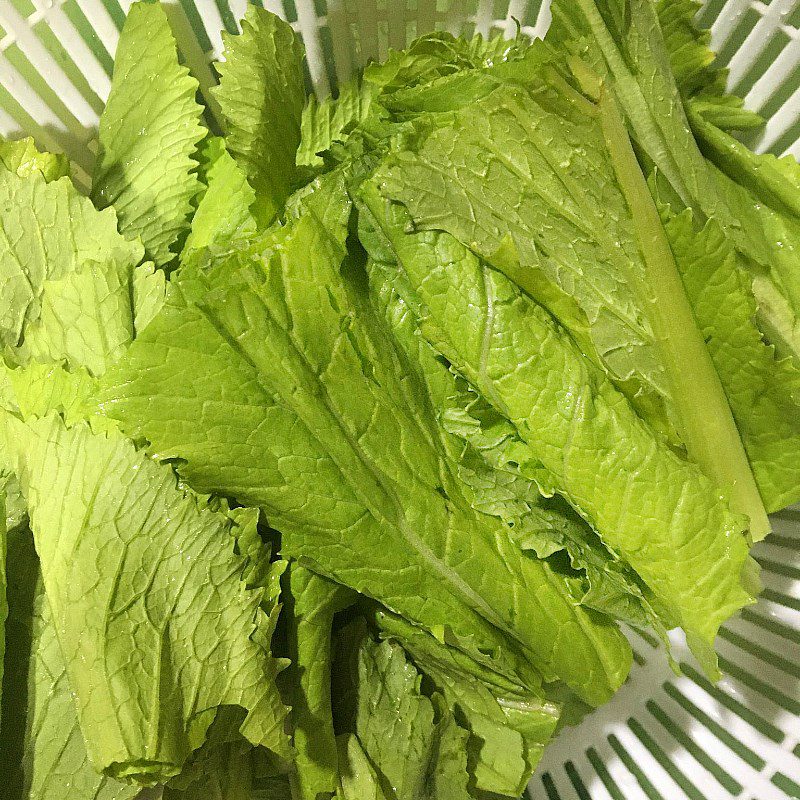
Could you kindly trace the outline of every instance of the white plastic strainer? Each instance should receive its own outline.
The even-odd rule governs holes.
[[[800,797],[800,511],[790,509],[774,517],[774,535],[756,548],[766,588],[759,603],[728,624],[719,638],[720,661],[728,676],[713,687],[694,669],[678,641],[675,654],[686,662],[684,678],[674,677],[654,640],[631,633],[636,661],[630,679],[611,703],[559,737],[549,748],[530,788],[532,798],[554,800],[781,800]],[[109,91],[114,52],[129,0],[0,0],[0,135],[32,134],[43,148],[66,151],[74,165],[76,182],[88,186],[98,118]],[[524,33],[534,35],[545,31],[550,17],[540,0],[268,0],[263,5],[290,21],[302,36],[308,53],[309,83],[323,96],[364,63],[434,28],[466,33],[515,32],[518,19]],[[767,127],[748,143],[758,149],[800,156],[800,0],[708,0],[698,19],[711,30],[721,62],[730,66],[730,86],[768,119]],[[200,82],[205,98],[216,79],[210,63],[221,56],[221,30],[235,31],[247,0],[171,0],[169,8],[185,62]]]

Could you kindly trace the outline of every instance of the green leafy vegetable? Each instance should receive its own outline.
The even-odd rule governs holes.
[[[389,800],[388,795],[382,789],[376,772],[361,746],[357,737],[353,734],[343,734],[337,738],[338,757],[340,765],[341,779],[340,795],[343,800]]]
[[[100,120],[100,150],[92,187],[92,198],[100,209],[113,205],[119,219],[121,232],[132,238],[140,238],[148,257],[160,266],[170,263],[174,257],[176,242],[186,230],[193,198],[200,188],[196,173],[195,147],[206,133],[200,121],[202,110],[195,100],[198,83],[179,62],[176,43],[161,4],[134,3],[127,17],[117,49],[111,92]]]
[[[288,694],[292,711],[293,744],[296,750],[294,782],[297,796],[303,800],[316,800],[319,795],[333,795],[339,786],[337,747],[333,725],[331,697],[331,640],[334,615],[353,603],[355,597],[352,592],[294,563],[287,574],[287,603],[284,611],[288,619],[289,656],[292,664],[285,677],[290,687]]]
[[[612,0],[554,0],[552,8],[553,24],[547,36],[554,46],[579,47],[580,54],[601,77],[606,78],[621,106],[635,141],[663,174],[683,203],[696,209],[699,215],[716,217],[726,230],[735,233],[736,223],[729,209],[714,190],[712,177],[692,135],[677,87],[676,79],[669,67],[669,59],[653,0],[627,0],[620,6]]]
[[[701,147],[710,159],[730,177],[748,188],[761,203],[791,219],[800,217],[800,164],[789,154],[780,159],[771,154],[755,154],[727,133],[702,118],[690,117],[693,121],[693,128],[701,139]]]
[[[754,539],[762,539],[770,530],[770,525],[717,374],[698,329],[666,235],[661,226],[658,214],[625,133],[624,123],[613,100],[604,97],[600,103],[601,122],[618,177],[636,225],[645,268],[645,281],[651,292],[651,319],[673,391],[672,396],[678,412],[678,428],[689,454],[712,480],[724,487],[730,487],[732,510],[748,515],[750,532]],[[706,420],[697,410],[698,399],[705,405]],[[694,365],[691,374],[686,368],[687,363]]]
[[[559,719],[559,706],[527,691],[523,686],[510,684],[501,676],[486,669],[477,669],[474,662],[465,661],[459,652],[391,614],[378,612],[375,620],[383,635],[398,642],[412,658],[415,664],[435,685],[457,717],[470,733],[466,746],[472,789],[515,797],[522,793]]]
[[[334,143],[345,141],[356,125],[369,117],[370,113],[375,113],[373,102],[377,91],[372,84],[358,81],[350,81],[342,86],[336,99],[328,98],[318,103],[314,97],[310,97],[303,110],[301,126],[301,140],[297,153],[296,160],[298,165],[315,167],[323,165],[324,161],[321,155],[328,151]]]
[[[302,56],[299,41],[289,25],[265,10],[251,4],[242,22],[242,33],[237,36],[225,35],[225,61],[219,64],[220,84],[215,95],[222,109],[226,127],[227,148],[245,174],[257,196],[252,208],[257,224],[267,226],[281,209],[291,190],[296,176],[295,156],[300,140],[301,117],[305,96],[303,87]]]
[[[305,98],[302,44],[291,23],[249,4],[237,36],[226,33],[211,109],[205,109],[161,3],[134,2],[121,29],[90,198],[73,186],[66,157],[38,151],[32,139],[0,142],[0,740],[10,800],[511,800],[522,794],[551,738],[613,695],[629,673],[632,651],[617,622],[652,630],[669,646],[668,630],[681,627],[709,677],[717,676],[714,635],[760,588],[749,545],[770,531],[766,513],[800,500],[800,170],[794,159],[754,154],[734,134],[763,124],[728,88],[691,0],[553,0],[553,25],[543,42],[430,32],[346,79],[335,98]]]
[[[18,482],[11,472],[3,472],[5,465],[0,461],[0,491],[4,498],[4,524],[6,532],[13,530],[24,522],[27,511]]]
[[[413,153],[399,152],[380,178],[384,192],[408,205],[414,224],[421,229],[447,230],[546,303],[552,291],[542,297],[537,284],[552,283],[579,303],[600,362],[645,418],[662,428],[674,423],[689,453],[716,482],[732,488],[736,510],[749,514],[754,535],[761,537],[770,528],[722,389],[695,324],[655,209],[611,100],[594,106],[547,92],[540,104],[518,89],[497,92],[459,113],[453,126],[433,131]],[[666,419],[651,410],[659,404],[666,405]],[[613,218],[600,220],[613,207]]]
[[[9,613],[6,628],[6,669],[3,680],[0,744],[8,770],[4,775],[5,796],[12,800],[62,800],[66,796],[79,800],[132,800],[140,790],[98,774],[89,762],[73,696],[49,603],[46,597],[31,533],[24,526],[7,532],[7,585]]]
[[[572,566],[586,573],[586,581],[575,582],[573,588],[582,603],[634,624],[651,624],[660,630],[663,626],[645,598],[636,579],[601,542],[593,530],[559,497],[554,495],[553,480],[509,421],[495,410],[463,380],[456,377],[418,332],[413,312],[396,288],[403,282],[385,242],[379,244],[374,229],[364,236],[376,260],[368,267],[373,301],[390,326],[398,343],[406,353],[409,365],[417,365],[434,413],[440,420],[439,433],[450,461],[457,472],[466,499],[475,510],[500,518],[508,525],[512,536],[522,549],[535,551],[541,559],[563,549],[568,549]]]
[[[69,424],[86,419],[92,412],[90,404],[97,387],[96,380],[84,369],[69,371],[59,364],[34,362],[23,367],[9,368],[4,364],[0,365],[0,378],[5,386],[4,409],[25,418],[44,416],[56,410]],[[107,420],[94,416],[91,421],[96,425],[107,424]]]
[[[191,224],[191,230],[184,245],[184,255],[192,250],[213,246],[223,246],[232,240],[238,238],[245,238],[255,232],[255,224],[250,211],[255,199],[255,195],[244,174],[228,152],[223,148],[209,166],[207,172],[207,187],[199,203]]]
[[[467,732],[458,726],[439,695],[425,696],[420,691],[421,676],[408,660],[400,646],[388,641],[378,644],[365,634],[351,655],[354,702],[352,725],[360,750],[353,745],[347,747],[348,754],[354,752],[357,772],[361,774],[361,791],[367,789],[367,795],[392,797],[398,800],[467,800]],[[365,770],[358,762],[361,752],[375,772],[370,776],[382,793],[367,788]]]
[[[319,572],[372,597],[434,631],[448,626],[459,636],[510,660],[517,670],[538,672],[547,680],[562,679],[590,702],[600,702],[627,674],[628,646],[611,626],[586,614],[569,594],[561,578],[544,563],[528,558],[515,546],[502,526],[465,504],[434,440],[433,424],[410,375],[405,374],[392,343],[373,314],[357,264],[343,260],[350,205],[334,173],[309,196],[305,210],[292,224],[277,230],[249,267],[227,279],[224,265],[204,277],[211,289],[193,304],[178,292],[108,376],[101,406],[130,435],[147,437],[157,458],[185,458],[179,471],[199,491],[216,491],[263,508],[283,536],[283,552],[306,562]],[[525,590],[509,592],[506,584],[487,577],[495,571]],[[151,403],[174,410],[168,419],[145,411]],[[210,426],[217,430],[222,450],[201,432]],[[176,326],[185,332],[179,341],[173,335]],[[457,549],[448,545],[453,537],[461,543]],[[575,660],[576,648],[587,660]]]
[[[556,39],[576,35],[578,31],[593,30],[616,92],[626,110],[636,141],[659,170],[651,184],[658,196],[678,213],[685,207],[691,209],[697,226],[717,225],[738,254],[724,259],[725,269],[716,271],[716,283],[737,288],[735,302],[726,301],[726,307],[748,309],[726,319],[717,316],[715,327],[730,325],[737,318],[740,330],[749,329],[750,353],[758,352],[762,334],[777,349],[779,356],[797,360],[800,299],[795,264],[800,245],[800,204],[797,199],[800,175],[795,159],[753,154],[729,134],[730,129],[753,127],[759,119],[742,108],[741,100],[725,93],[725,72],[713,65],[713,55],[708,49],[708,35],[697,30],[693,18],[696,5],[692,0],[660,0],[656,20],[646,3],[636,2],[617,46],[638,66],[636,90],[602,31],[598,10],[609,30],[614,29],[607,3],[580,4],[582,11],[557,4],[556,18],[572,22],[556,28]],[[795,460],[792,433],[781,427],[786,436],[771,446],[769,467],[763,460],[753,439],[769,440],[771,432],[766,421],[764,404],[749,407],[739,399],[745,384],[731,385],[730,362],[727,369],[715,360],[752,462],[766,506],[772,511],[798,494],[792,471],[781,465]],[[687,118],[697,142],[685,140],[681,113],[658,117],[663,139],[646,134],[644,106],[635,98],[648,87],[641,75],[653,73],[663,87],[663,99],[674,105],[677,95],[662,57],[667,53],[687,109]],[[782,402],[781,419],[796,417],[795,382],[787,365],[770,369],[771,358],[761,355],[761,370],[771,369],[769,403]],[[651,113],[655,112],[658,95],[649,91],[644,97]],[[739,273],[739,267],[752,271],[751,286]],[[677,165],[681,176],[671,174],[669,158]],[[693,297],[695,316],[703,316]],[[708,334],[712,328],[707,319],[703,324]],[[684,281],[693,279],[684,269]],[[680,181],[689,178],[693,185]]]
[[[125,278],[132,281],[134,268],[141,259],[142,251],[138,243],[127,241],[117,233],[114,210],[96,211],[88,199],[81,197],[66,177],[47,184],[38,172],[24,179],[10,172],[0,173],[0,202],[6,207],[4,233],[0,234],[0,279],[4,300],[0,316],[0,339],[18,361],[32,357],[61,357],[102,370],[108,358],[116,356],[131,338],[133,323]]]
[[[385,231],[391,238],[404,273],[415,292],[422,333],[514,426],[556,483],[556,488],[598,531],[605,544],[626,559],[654,594],[688,632],[699,652],[708,649],[722,621],[752,598],[740,580],[747,561],[747,545],[741,532],[745,521],[733,514],[717,489],[694,464],[679,459],[633,412],[624,397],[597,368],[592,366],[546,312],[497,271],[491,270],[447,233],[404,234],[404,225],[373,189],[364,195],[375,216],[384,214]],[[378,175],[374,183],[388,191],[389,181]],[[626,441],[624,451],[613,443]]]
[[[202,502],[180,490],[170,469],[154,464],[117,435],[92,434],[84,424],[68,429],[55,416],[23,423],[6,414],[3,423],[3,446],[11,457],[27,500],[47,595],[92,764],[109,776],[151,783],[177,773],[190,753],[201,744],[218,705],[239,705],[249,712],[241,730],[249,740],[287,757],[290,752],[281,727],[285,713],[273,681],[281,665],[267,653],[271,628],[270,607],[263,609],[264,588],[247,586],[259,566],[233,552],[238,537],[252,536],[256,518],[250,513],[223,514],[203,507]]]
[[[251,800],[254,778],[255,751],[239,732],[242,716],[238,710],[227,708],[219,710],[209,729],[206,740],[202,747],[192,755],[180,775],[170,780],[163,789],[162,800],[200,800],[204,798],[211,800]]]
[[[763,330],[785,354],[800,362],[798,340],[792,329],[797,326],[798,311],[800,307],[800,282],[795,268],[800,247],[800,206],[796,199],[800,182],[800,171],[792,156],[780,160],[771,155],[754,155],[726,133],[706,122],[699,122],[698,126],[705,132],[704,151],[719,165],[711,168],[718,192],[735,211],[748,245],[740,262],[750,268],[753,275],[754,290],[759,301],[759,315]],[[777,307],[774,301],[759,299],[765,295],[779,299]]]
[[[800,372],[792,361],[778,358],[773,347],[765,342],[755,323],[757,310],[751,287],[752,279],[740,266],[735,252],[715,221],[710,221],[700,230],[694,223],[689,210],[669,219],[665,227],[698,321],[703,331],[716,369],[724,386],[768,510],[774,511],[796,502],[800,497],[800,411],[798,404],[800,385]]]
[[[47,182],[68,175],[69,165],[67,158],[62,154],[55,154],[39,151],[36,147],[33,139],[29,137],[20,140],[12,141],[0,140],[0,166],[6,171],[14,172],[21,177],[25,177],[34,172],[40,172]]]
[[[714,125],[725,130],[742,130],[760,127],[764,120],[756,113],[745,108],[742,99],[727,93],[728,71],[719,67],[716,61],[716,55],[710,48],[711,36],[709,31],[698,28],[695,20],[702,5],[696,0],[657,0],[656,11],[677,86],[692,110]]]
[[[713,217],[755,274],[754,289],[759,307],[759,324],[775,345],[794,358],[798,358],[798,286],[792,259],[799,247],[797,218],[763,205],[762,196],[771,198],[766,202],[790,203],[797,184],[797,166],[793,159],[782,160],[750,153],[722,128],[737,127],[724,119],[725,111],[739,107],[739,102],[721,93],[724,79],[712,67],[710,72],[697,67],[709,58],[704,41],[680,6],[670,12],[660,5],[667,30],[666,42],[655,6],[650,0],[631,0],[625,4],[626,14],[615,16],[615,5],[607,0],[580,0],[574,3],[556,1],[553,6],[554,25],[548,36],[553,44],[577,48],[594,69],[607,79],[625,113],[631,133],[646,161],[658,169],[660,180],[670,188],[675,209],[690,208],[700,226]],[[705,86],[699,94],[712,101],[709,115],[690,96],[684,109],[678,84],[688,81]],[[678,66],[678,81],[669,68]],[[722,102],[722,120],[715,116]],[[719,173],[717,165],[732,174]]]

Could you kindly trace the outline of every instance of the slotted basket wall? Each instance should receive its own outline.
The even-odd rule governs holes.
[[[614,700],[551,744],[529,790],[534,800],[781,800],[800,797],[800,511],[790,509],[774,517],[774,535],[754,550],[762,565],[765,590],[758,604],[725,626],[719,640],[720,663],[727,675],[716,687],[708,683],[693,666],[679,640],[675,652],[684,665],[684,677],[675,678],[654,640],[630,633],[636,660],[630,679]],[[87,187],[94,156],[97,120],[109,90],[115,47],[130,0],[0,0],[0,135],[31,134],[46,149],[63,150],[71,157],[77,183]],[[539,0],[267,0],[263,5],[290,21],[302,36],[308,52],[308,83],[323,96],[370,58],[383,57],[389,47],[402,47],[417,35],[435,28],[467,33],[515,32],[518,19],[525,34],[544,33],[550,16]],[[708,0],[698,20],[711,29],[721,62],[730,67],[730,86],[769,121],[748,143],[758,150],[800,155],[800,0]],[[247,0],[171,0],[169,9],[185,62],[197,77],[207,101],[215,78],[211,63],[221,55],[221,30],[235,32]]]

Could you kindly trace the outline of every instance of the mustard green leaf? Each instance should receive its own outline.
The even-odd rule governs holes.
[[[321,167],[324,162],[322,154],[326,153],[335,142],[343,142],[355,127],[366,118],[371,111],[375,112],[374,101],[378,90],[371,84],[352,79],[341,86],[337,97],[318,101],[314,96],[310,97],[303,111],[301,122],[301,139],[296,158],[298,166]]]
[[[8,604],[6,672],[3,678],[2,724],[0,728],[0,748],[3,752],[5,797],[9,800],[62,800],[67,797],[77,800],[131,800],[139,794],[139,787],[124,784],[97,773],[88,759],[83,735],[79,726],[76,706],[49,603],[45,593],[31,534],[26,526],[8,532],[7,547]]]
[[[121,232],[132,239],[141,239],[148,257],[159,267],[169,263],[174,259],[176,242],[186,232],[192,201],[200,188],[196,172],[195,148],[206,132],[201,122],[202,109],[195,100],[198,83],[179,62],[176,42],[163,7],[158,3],[137,2],[132,5],[125,21],[116,51],[111,91],[100,120],[99,141],[100,149],[93,179],[92,197],[98,208],[115,207]]]
[[[206,739],[201,748],[194,752],[180,774],[168,781],[162,789],[162,800],[251,800],[254,780],[253,771],[254,752],[252,747],[241,735],[239,731],[243,716],[241,710],[228,707],[219,710],[207,733]]]
[[[249,210],[255,200],[255,195],[244,174],[238,165],[227,151],[223,149],[209,167],[207,175],[207,188],[200,201],[191,223],[191,229],[184,246],[183,253],[213,245],[223,245],[236,237],[245,237],[255,232],[255,223]]]
[[[0,166],[4,169],[15,173],[21,177],[26,177],[33,172],[40,172],[46,181],[56,180],[69,174],[69,163],[67,157],[63,154],[55,154],[38,150],[32,137],[27,137],[19,140],[5,140],[0,138]]]
[[[141,245],[125,240],[117,231],[117,220],[113,210],[98,212],[87,198],[80,196],[67,177],[48,183],[37,172],[23,179],[12,172],[0,173],[0,201],[6,209],[3,230],[0,234],[0,283],[4,300],[0,315],[0,342],[21,358],[29,357],[32,351],[50,353],[51,346],[66,347],[59,358],[89,359],[91,366],[101,369],[107,358],[118,355],[126,330],[130,339],[130,311],[116,318],[121,309],[117,302],[119,292],[127,293],[129,288],[116,285],[131,273],[142,257]],[[98,341],[95,327],[102,315],[114,330],[108,341]],[[83,291],[98,292],[89,300],[96,312],[83,319],[86,301]],[[50,341],[53,323],[60,332],[58,345]],[[51,290],[57,295],[65,295],[63,305],[48,298]],[[77,330],[61,330],[62,321],[69,326],[78,321]],[[85,321],[87,328],[85,338],[83,328]]]
[[[517,798],[523,791],[559,719],[559,707],[522,687],[510,685],[500,676],[488,670],[476,670],[474,662],[465,662],[457,651],[399,618],[384,611],[377,611],[374,618],[382,636],[400,644],[418,669],[432,681],[447,703],[471,733],[465,747],[470,777],[470,788]]]
[[[712,189],[713,182],[692,134],[673,73],[670,68],[669,58],[653,0],[627,0],[622,7],[614,0],[554,0],[552,7],[553,23],[547,37],[556,46],[567,46],[573,41],[582,57],[612,88],[622,108],[634,139],[664,175],[685,204],[696,204],[698,212],[706,216],[718,216],[723,227],[734,229],[735,223],[730,212]]]
[[[796,178],[797,165],[749,153],[737,141],[714,123],[722,121],[704,115],[690,101],[685,107],[670,62],[670,54],[657,14],[658,5],[646,0],[631,0],[625,3],[626,14],[616,14],[617,5],[609,0],[554,1],[552,10],[554,23],[547,37],[554,46],[571,46],[612,91],[618,100],[639,153],[648,168],[654,166],[675,197],[674,208],[689,207],[700,226],[713,217],[764,286],[757,294],[762,329],[789,354],[797,357],[798,298],[795,271],[788,270],[773,228],[784,228],[787,220],[777,220],[766,212],[767,221],[747,219],[761,206],[761,193],[791,204],[792,189],[787,189],[786,180]],[[725,164],[737,174],[750,173],[744,184],[726,185],[704,153]],[[706,53],[699,60],[708,60],[704,44],[699,48],[689,32],[689,47],[696,62],[699,51]],[[765,234],[771,242],[766,249],[762,246]],[[719,78],[715,78],[715,91],[720,91]],[[678,38],[687,38],[686,26]],[[675,46],[672,32],[667,39]]]
[[[376,644],[368,634],[360,639],[349,659],[354,693],[353,724],[355,737],[374,771],[377,783],[386,794],[399,800],[469,800],[466,745],[468,732],[457,725],[451,713],[444,706],[439,696],[428,697],[421,692],[421,674],[407,658],[401,646],[388,640]]]
[[[14,475],[10,473],[9,465],[4,464],[2,454],[0,454],[0,492],[4,498],[4,525],[7,532],[12,530],[23,523],[27,514],[27,510],[18,481]]]
[[[201,745],[218,706],[241,706],[247,713],[241,729],[246,739],[286,757],[290,751],[283,729],[285,712],[274,682],[282,664],[267,652],[276,610],[268,585],[252,585],[253,560],[235,553],[239,533],[246,540],[254,535],[256,512],[241,510],[228,514],[211,510],[199,499],[178,486],[171,468],[154,463],[117,434],[95,434],[83,423],[68,429],[56,415],[23,423],[7,413],[3,419],[3,446],[10,455],[27,501],[46,592],[90,760],[96,769],[111,777],[151,784],[177,774],[191,753]]]
[[[337,739],[338,759],[341,766],[341,787],[336,799],[347,800],[391,800],[383,791],[375,771],[355,734],[341,734]]]
[[[712,50],[710,32],[699,27],[696,21],[697,16],[702,7],[698,0],[657,0],[656,11],[676,83],[686,103],[705,120],[724,130],[740,130],[760,127],[765,122],[758,114],[745,108],[742,99],[727,92],[728,70],[720,67]]]
[[[586,572],[586,580],[573,583],[574,590],[583,604],[637,625],[651,625],[663,632],[666,622],[655,613],[630,569],[608,550],[584,520],[559,496],[554,496],[553,480],[509,421],[495,410],[462,379],[458,377],[443,363],[418,331],[415,317],[401,293],[402,273],[384,260],[392,257],[376,239],[380,232],[363,230],[362,239],[376,257],[368,268],[373,301],[406,354],[410,364],[418,368],[434,413],[439,421],[439,432],[449,459],[457,472],[465,498],[476,511],[500,518],[509,527],[512,537],[522,549],[535,551],[538,557],[545,558],[561,550],[568,550],[573,568]]]
[[[634,413],[628,402],[598,368],[591,364],[546,311],[500,273],[488,267],[448,234],[431,232],[410,235],[375,189],[365,186],[365,199],[379,220],[383,214],[385,231],[392,239],[401,266],[417,297],[421,332],[480,393],[510,421],[555,481],[555,488],[590,522],[608,548],[622,555],[666,609],[696,639],[710,645],[722,620],[753,600],[741,577],[748,560],[748,546],[743,534],[745,519],[731,512],[727,500],[697,466],[680,458]],[[374,186],[388,186],[378,174]]]
[[[529,680],[561,678],[592,703],[610,694],[628,671],[629,650],[619,633],[607,621],[580,608],[556,572],[517,549],[502,522],[477,513],[464,500],[439,446],[435,425],[413,373],[407,372],[392,339],[372,310],[364,268],[344,255],[350,209],[339,175],[331,172],[307,199],[306,210],[262,243],[250,265],[227,272],[225,265],[195,280],[192,303],[183,296],[179,279],[163,312],[140,335],[105,382],[99,401],[106,414],[120,421],[128,435],[145,438],[157,459],[180,458],[179,472],[197,491],[221,493],[262,508],[282,536],[282,551],[318,572],[369,596],[433,631],[446,627],[478,649],[495,655]],[[150,408],[171,408],[170,418]]]
[[[5,388],[4,408],[26,419],[47,415],[55,410],[69,424],[86,419],[92,412],[91,401],[97,389],[97,381],[84,369],[80,368],[70,371],[56,363],[42,363],[33,361],[26,365],[11,368],[0,362],[0,382]],[[98,422],[105,423],[105,419],[98,418]]]
[[[748,514],[754,535],[762,536],[770,527],[728,404],[695,322],[657,212],[612,99],[606,96],[598,105],[570,100],[569,93],[549,91],[531,94],[515,86],[499,90],[459,112],[451,123],[436,128],[410,148],[393,154],[375,180],[386,196],[407,204],[413,225],[422,230],[445,230],[518,283],[539,302],[547,301],[526,278],[529,273],[543,273],[547,280],[577,300],[590,324],[590,334],[603,367],[640,415],[658,429],[673,425],[690,455],[719,486],[729,488],[735,510]],[[509,271],[509,248],[519,269]],[[667,414],[652,413],[661,404]]]
[[[740,265],[736,253],[715,222],[710,220],[702,229],[694,224],[690,210],[677,215],[667,214],[666,230],[697,318],[729,400],[768,510],[775,511],[800,500],[800,372],[792,361],[777,358],[773,347],[766,342],[756,324],[757,306],[752,291],[752,278]]]
[[[292,709],[290,719],[296,753],[293,768],[296,791],[299,800],[316,800],[321,795],[327,797],[336,792],[339,786],[339,768],[331,702],[331,640],[334,615],[356,601],[355,593],[294,563],[287,569],[286,594],[283,611],[288,625],[288,654],[291,664],[284,676],[284,683],[288,684],[287,699]]]
[[[250,5],[241,24],[242,32],[238,35],[223,34],[225,46],[225,60],[218,65],[220,84],[214,92],[224,115],[227,148],[246,176],[256,196],[252,209],[256,222],[263,227],[269,224],[282,208],[293,187],[296,174],[296,153],[300,140],[301,119],[305,96],[303,85],[302,52],[298,38],[290,26],[275,15],[254,5]]]

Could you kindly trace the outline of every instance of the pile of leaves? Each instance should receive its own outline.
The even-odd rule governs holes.
[[[192,800],[479,800],[519,796],[556,729],[610,698],[628,676],[632,653],[619,623],[666,632],[680,627],[709,676],[717,673],[713,639],[724,620],[755,599],[759,578],[748,548],[769,532],[768,514],[800,499],[800,168],[795,160],[751,153],[731,134],[762,123],[726,90],[690,0],[553,0],[553,25],[544,42],[425,35],[320,102],[305,95],[302,49],[290,26],[258,7],[249,7],[239,35],[228,36],[213,104],[204,109],[160,4],[133,4],[119,42],[90,197],[74,187],[65,157],[38,151],[30,140],[0,143],[0,542],[3,779],[13,800]]]

